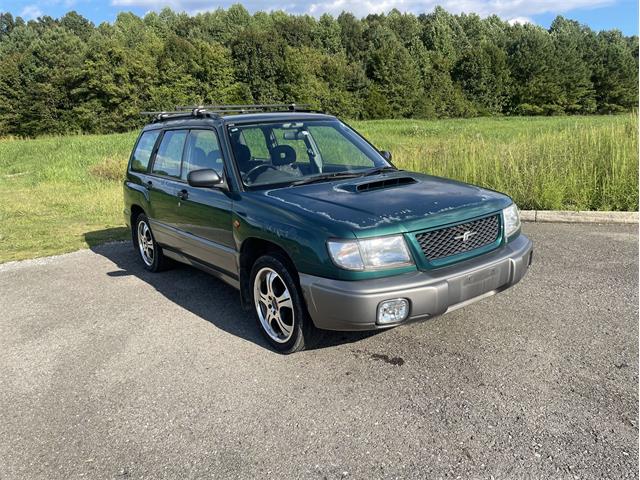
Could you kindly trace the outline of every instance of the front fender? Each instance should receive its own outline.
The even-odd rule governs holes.
[[[327,277],[335,277],[335,267],[329,258],[326,246],[326,236],[309,225],[292,219],[282,212],[272,212],[268,207],[258,214],[254,212],[234,211],[234,236],[238,251],[241,251],[242,245],[247,239],[258,239],[272,243],[283,249],[291,259],[298,272]]]
[[[330,238],[356,239],[354,232],[339,222],[333,222],[320,218],[312,212],[301,213],[282,208],[257,198],[243,196],[234,203],[234,236],[237,250],[241,251],[243,242],[250,238],[260,239],[277,245],[287,253],[299,273],[340,280],[359,280],[396,275],[416,270],[415,266],[397,268],[384,271],[349,271],[337,267],[330,258],[326,242]]]

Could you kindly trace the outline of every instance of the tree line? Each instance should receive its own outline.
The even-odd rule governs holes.
[[[359,19],[349,13],[315,17],[277,12],[250,14],[242,5],[192,16],[167,9],[141,17],[121,12],[113,23],[94,24],[73,11],[58,19],[45,16],[27,22],[8,13],[0,13],[0,135],[29,136],[75,132],[105,133],[131,130],[142,124],[139,111],[172,109],[175,105],[229,103],[259,103],[288,102],[309,103],[319,109],[348,118],[429,118],[501,115],[539,115],[613,113],[634,109],[638,101],[638,36],[625,36],[617,30],[595,32],[583,24],[558,16],[548,30],[532,24],[510,24],[496,16],[482,18],[474,14],[453,15],[438,6],[432,13],[417,15],[393,11]]]

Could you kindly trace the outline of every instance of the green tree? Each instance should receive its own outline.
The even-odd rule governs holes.
[[[139,17],[131,13],[121,13],[114,22],[95,25],[73,11],[56,20],[48,15],[26,22],[8,12],[0,13],[0,135],[32,135],[75,131],[98,132],[127,131],[144,123],[139,111],[171,108],[176,104],[271,102],[309,102],[314,106],[350,118],[421,117],[429,118],[508,114],[613,113],[636,108],[638,100],[638,38],[610,30],[597,33],[576,22],[558,16],[548,30],[534,25],[511,25],[496,16],[482,18],[475,14],[452,15],[439,6],[428,14],[415,15],[394,10],[360,19],[346,12],[336,18],[326,14],[317,19],[308,15],[294,15],[279,11],[249,13],[241,4],[195,15],[165,9]]]
[[[559,105],[566,113],[592,113],[596,110],[595,92],[591,77],[591,70],[587,62],[587,45],[593,40],[590,30],[583,27],[577,22],[566,19],[562,17],[557,17],[552,24],[550,30],[554,45],[554,71],[556,76],[555,80],[559,87],[561,93],[559,97]]]
[[[474,106],[479,113],[486,114],[500,114],[508,103],[511,80],[505,52],[487,41],[483,41],[479,44],[469,48],[463,53],[452,72],[452,77],[460,86],[465,96]]]
[[[562,92],[558,80],[555,62],[555,49],[553,41],[548,32],[540,27],[527,24],[512,26],[512,36],[508,48],[509,65],[514,84],[510,107],[512,112],[524,114],[550,114],[563,112],[561,98]]]
[[[372,33],[373,42],[369,55],[366,61],[366,70],[367,76],[376,88],[373,92],[378,92],[385,97],[389,107],[389,116],[393,118],[411,116],[416,108],[421,92],[420,76],[416,63],[408,51],[391,31],[378,25],[369,28]]]
[[[236,78],[247,87],[253,101],[267,103],[286,100],[283,94],[283,87],[292,80],[288,75],[286,62],[287,46],[283,39],[268,31],[262,31],[249,26],[231,45],[232,57],[234,61]]]
[[[592,72],[592,80],[594,85],[598,111],[602,113],[612,113],[627,110],[638,106],[638,60],[637,37],[635,37],[635,54],[630,43],[626,41],[619,31],[611,31],[609,32],[599,32],[596,38],[594,49]]]
[[[127,14],[120,14],[114,26],[102,25],[89,40],[84,65],[83,81],[75,91],[77,102],[76,111],[84,130],[100,132],[129,130],[140,125],[143,120],[140,116],[140,111],[152,109],[152,92],[158,77],[156,54],[162,50],[162,41],[150,30],[146,29],[138,17]]]
[[[340,26],[341,36],[341,42],[347,56],[350,61],[362,61],[366,53],[366,44],[363,37],[363,27],[362,22],[357,19],[353,14],[344,12],[338,16],[337,21]]]
[[[83,41],[87,41],[93,32],[94,28],[93,23],[83,17],[73,10],[64,15],[59,21],[60,25],[78,37]]]
[[[0,94],[3,106],[0,112],[3,124],[11,133],[32,136],[42,134],[62,133],[79,129],[76,117],[72,114],[73,104],[72,92],[81,79],[85,46],[78,38],[63,28],[56,27],[48,29],[41,35],[34,31],[33,26],[28,26],[16,39],[16,43],[3,44],[3,50],[18,47],[6,56],[3,51],[0,79]]]

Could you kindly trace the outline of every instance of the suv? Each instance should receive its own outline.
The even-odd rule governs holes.
[[[262,333],[275,349],[286,354],[308,347],[321,329],[349,331],[383,329],[445,313],[511,287],[525,275],[532,259],[532,242],[522,234],[517,205],[506,195],[456,181],[396,169],[388,152],[381,152],[350,127],[333,116],[301,109],[294,105],[202,107],[172,112],[154,112],[154,121],[144,127],[133,149],[124,184],[125,220],[131,228],[133,243],[146,269],[155,272],[164,269],[171,258],[206,271],[239,289],[242,306],[253,310]]]

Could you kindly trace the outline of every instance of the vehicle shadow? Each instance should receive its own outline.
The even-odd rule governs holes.
[[[130,230],[125,227],[114,227],[85,233],[84,238],[85,241],[90,248],[96,246],[103,244],[110,241],[126,240],[130,238]]]
[[[85,239],[93,252],[106,258],[118,267],[106,274],[111,277],[135,276],[151,286],[166,298],[222,330],[268,349],[269,345],[261,334],[252,312],[244,310],[240,304],[238,291],[232,287],[210,275],[189,266],[177,263],[170,269],[160,273],[152,273],[145,270],[139,257],[129,242],[98,243],[96,239],[110,238],[110,234],[115,232],[95,231],[85,233]],[[320,349],[347,343],[353,343],[376,334],[380,332],[334,332],[324,331],[319,342],[312,349]]]

